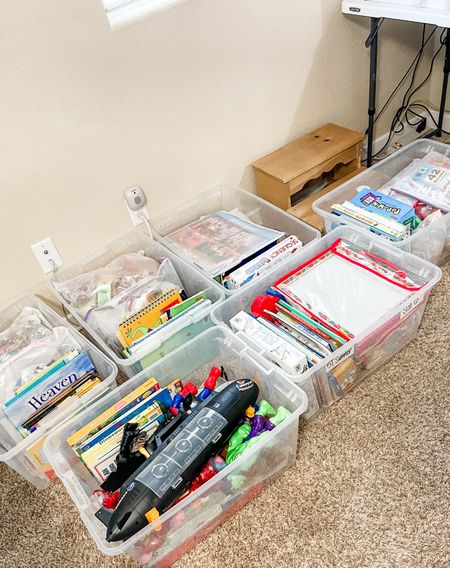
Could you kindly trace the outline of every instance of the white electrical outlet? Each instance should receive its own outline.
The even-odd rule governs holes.
[[[39,263],[44,273],[49,273],[53,271],[64,264],[59,253],[52,239],[50,237],[30,246]]]
[[[142,207],[139,211],[134,211],[129,207],[127,203],[126,202],[126,206],[132,222],[134,226],[136,226],[140,225],[144,222],[142,218],[142,214],[143,215],[148,219],[148,211],[146,206]]]

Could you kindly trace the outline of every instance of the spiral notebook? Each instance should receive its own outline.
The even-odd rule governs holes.
[[[182,302],[182,297],[177,289],[171,289],[161,295],[138,311],[128,317],[118,324],[118,336],[123,347],[127,348],[146,335],[153,329],[164,322],[161,319],[168,309]]]

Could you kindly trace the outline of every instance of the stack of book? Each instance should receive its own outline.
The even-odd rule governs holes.
[[[69,397],[74,395],[81,396],[97,385],[100,381],[97,371],[88,353],[79,351],[74,349],[59,359],[50,363],[42,372],[35,376],[15,391],[14,396],[5,402],[3,408],[3,413],[24,437],[33,432],[39,427],[40,422],[63,403]]]
[[[196,312],[203,309],[211,304],[211,300],[207,299],[204,292],[200,292],[189,298],[183,292],[179,292],[175,287],[168,290],[158,295],[141,309],[128,315],[117,324],[118,336],[126,358],[140,353],[145,356],[149,339],[154,337],[155,333],[160,333],[162,328],[175,332],[175,326],[188,312],[191,316]]]
[[[334,204],[331,209],[334,214],[350,218],[368,226],[372,232],[388,238],[394,241],[400,241],[408,237],[411,233],[418,225],[419,221],[412,206],[365,186],[360,188],[358,193],[352,200],[339,204]]]

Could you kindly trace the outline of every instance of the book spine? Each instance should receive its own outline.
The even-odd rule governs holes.
[[[157,381],[153,378],[151,378],[137,388],[128,395],[110,407],[79,430],[67,438],[67,442],[70,446],[74,445],[84,437],[88,436],[94,429],[104,423],[118,412],[128,405],[133,403],[136,398],[142,395],[153,387],[159,388]]]

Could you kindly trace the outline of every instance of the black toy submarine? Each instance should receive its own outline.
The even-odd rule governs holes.
[[[155,520],[171,506],[186,490],[208,460],[224,446],[242,419],[247,408],[256,403],[259,392],[257,384],[248,378],[227,383],[221,390],[215,391],[205,400],[194,407],[181,423],[175,419],[170,433],[159,444],[145,461],[121,486],[118,504],[108,519],[102,519],[107,525],[106,541],[111,542],[126,540]]]

